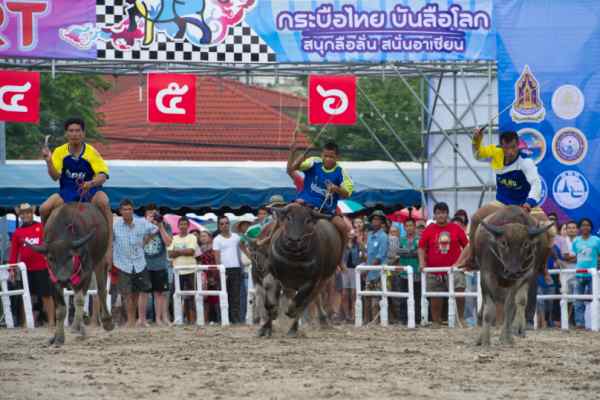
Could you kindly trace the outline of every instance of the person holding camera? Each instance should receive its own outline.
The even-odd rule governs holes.
[[[168,302],[165,293],[169,292],[168,269],[169,262],[167,258],[167,248],[172,244],[172,230],[169,224],[164,223],[163,218],[159,213],[156,205],[152,203],[146,206],[145,213],[145,217],[147,221],[154,225],[159,229],[157,233],[149,236],[146,241],[144,247],[144,252],[148,271],[150,278],[151,288],[154,298],[154,311],[156,324],[160,326],[166,326],[170,325],[170,319],[168,309]]]
[[[151,285],[144,252],[144,246],[148,237],[157,233],[159,229],[145,219],[135,216],[133,201],[124,198],[120,203],[119,209],[121,216],[115,219],[113,226],[113,261],[118,273],[117,284],[117,289],[124,299],[127,309],[127,327],[132,328],[136,325],[136,310],[138,315],[137,327],[147,327],[146,316],[147,292],[151,289]]]

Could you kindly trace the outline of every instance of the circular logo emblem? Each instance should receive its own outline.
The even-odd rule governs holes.
[[[532,128],[525,128],[518,131],[520,141],[523,146],[521,150],[523,152],[530,156],[535,163],[537,164],[545,157],[547,146],[544,136],[538,131]]]
[[[584,108],[585,101],[584,96],[580,89],[573,85],[562,85],[554,93],[552,99],[552,107],[556,115],[561,118],[567,120],[574,119],[580,115]]]
[[[588,143],[584,134],[578,129],[571,127],[567,127],[559,130],[553,138],[552,149],[554,156],[560,163],[567,165],[574,165],[582,161],[586,156],[588,149]]]
[[[581,207],[587,200],[589,193],[589,184],[585,177],[579,172],[572,170],[567,170],[558,175],[554,181],[552,186],[553,196],[557,203],[562,207],[566,209],[575,209]]]
[[[548,192],[548,188],[546,182],[544,178],[540,177],[541,183],[541,192],[540,201],[538,205],[539,206],[543,205],[547,199]]]

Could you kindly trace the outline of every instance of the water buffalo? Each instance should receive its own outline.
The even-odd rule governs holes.
[[[518,332],[524,334],[525,323],[525,311],[529,282],[539,274],[543,273],[550,250],[550,236],[547,232],[553,224],[541,224],[520,207],[510,206],[498,211],[486,218],[477,229],[474,241],[474,260],[481,273],[481,284],[483,299],[483,317],[481,333],[477,345],[490,345],[490,327],[495,317],[495,303],[504,304],[504,321],[500,341],[505,344],[513,344],[512,325],[514,320]]]
[[[74,321],[72,327],[74,332],[84,337],[83,313],[84,299],[92,278],[92,273],[96,273],[102,323],[105,330],[113,330],[112,318],[107,308],[106,301],[106,287],[108,268],[105,257],[108,247],[108,222],[103,214],[95,205],[88,203],[70,203],[62,206],[54,210],[46,223],[44,234],[44,244],[37,246],[32,246],[33,249],[47,256],[50,275],[55,284],[55,301],[57,305],[56,317],[57,321],[55,335],[50,339],[49,343],[59,346],[64,344],[64,320],[66,313],[66,306],[62,294],[63,288],[70,288],[74,289],[75,312]]]
[[[319,213],[307,207],[297,203],[293,203],[285,207],[273,209],[279,223],[273,234],[269,245],[268,258],[268,270],[274,280],[265,282],[271,286],[265,297],[265,306],[268,310],[278,306],[272,302],[277,298],[279,291],[276,284],[281,283],[285,296],[291,299],[286,315],[294,320],[287,336],[297,336],[299,318],[307,306],[316,298],[323,286],[334,273],[341,259],[343,248],[343,242],[340,233],[330,220],[331,216]],[[319,316],[322,324],[327,323],[327,317],[318,301]]]

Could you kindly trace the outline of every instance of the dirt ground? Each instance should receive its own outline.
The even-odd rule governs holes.
[[[472,345],[479,329],[427,329],[408,330],[398,327],[383,328],[379,327],[357,328],[348,325],[326,330],[305,326],[303,338],[287,339],[280,327],[272,339],[255,338],[255,327],[240,326],[224,328],[213,326],[198,330],[194,327],[130,329],[119,328],[110,333],[88,328],[88,338],[82,341],[67,333],[67,343],[61,348],[46,347],[47,330],[0,330],[0,399],[6,399],[170,399],[325,399],[403,398],[426,399],[600,399],[600,335],[589,332],[562,332],[555,330],[528,332],[528,338],[517,340],[514,347],[499,346],[497,334],[489,351]]]

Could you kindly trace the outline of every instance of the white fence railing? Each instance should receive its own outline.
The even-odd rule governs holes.
[[[0,265],[0,295],[2,302],[5,321],[8,328],[14,328],[14,322],[11,307],[10,296],[21,296],[23,301],[26,323],[27,328],[32,329],[35,327],[30,293],[26,265],[22,262],[15,264],[8,264]],[[22,289],[10,290],[8,289],[9,269],[19,269],[21,276],[23,287]]]
[[[380,297],[379,306],[380,304],[380,318],[382,326],[389,326],[389,303],[388,298],[405,298],[407,301],[407,324],[408,328],[415,328],[415,314],[414,291],[414,274],[411,266],[383,266],[358,266],[355,268],[356,290],[355,317],[355,326],[360,327],[363,323],[363,297]],[[397,272],[407,272],[408,292],[388,291],[386,271]],[[380,271],[381,290],[362,290],[360,274],[365,271]]]
[[[429,314],[428,310],[429,302],[427,298],[435,297],[448,299],[448,326],[453,329],[456,325],[456,298],[460,297],[464,298],[469,297],[473,297],[477,298],[477,311],[480,312],[482,305],[482,300],[480,276],[480,272],[465,272],[465,274],[476,274],[477,280],[477,292],[455,292],[454,276],[453,272],[459,271],[464,272],[454,267],[432,267],[421,269],[421,325],[426,325],[429,320]],[[448,292],[427,292],[427,274],[432,273],[441,273],[447,274]]]
[[[568,303],[576,301],[591,301],[591,330],[596,332],[600,331],[600,272],[595,269],[560,269],[547,271],[552,275],[559,275],[561,286],[561,293],[553,295],[537,295],[537,300],[560,300],[561,318],[561,330],[569,330],[569,324]],[[592,294],[588,294],[578,295],[576,294],[568,295],[568,279],[577,273],[587,273],[591,274],[591,278]],[[536,308],[536,315],[534,318],[534,328],[537,329],[537,306]]]
[[[251,325],[254,323],[254,315],[256,300],[256,291],[253,280],[252,275],[252,266],[248,266],[247,290],[247,296],[246,319],[246,324]]]
[[[66,313],[64,323],[64,327],[68,326],[69,322],[69,308],[70,297],[74,295],[74,291],[70,289],[63,289],[63,294],[64,300],[66,307]],[[86,293],[84,300],[84,310],[86,313],[89,308],[89,300],[98,294],[97,289],[89,289]],[[110,272],[108,275],[106,287],[107,287],[106,305],[110,314],[111,311],[111,304],[112,304],[110,292],[111,287],[111,283]]]
[[[221,324],[224,326],[230,324],[229,319],[229,307],[226,282],[225,267],[222,265],[190,265],[188,266],[178,266],[173,268],[174,274],[174,282],[175,290],[173,296],[174,322],[177,325],[183,325],[183,297],[190,296],[195,298],[196,312],[196,325],[200,326],[205,325],[204,310],[204,296],[218,296],[221,315]],[[202,272],[207,271],[219,270],[220,290],[204,290],[204,278]],[[192,273],[195,274],[196,290],[181,290],[179,277]]]

